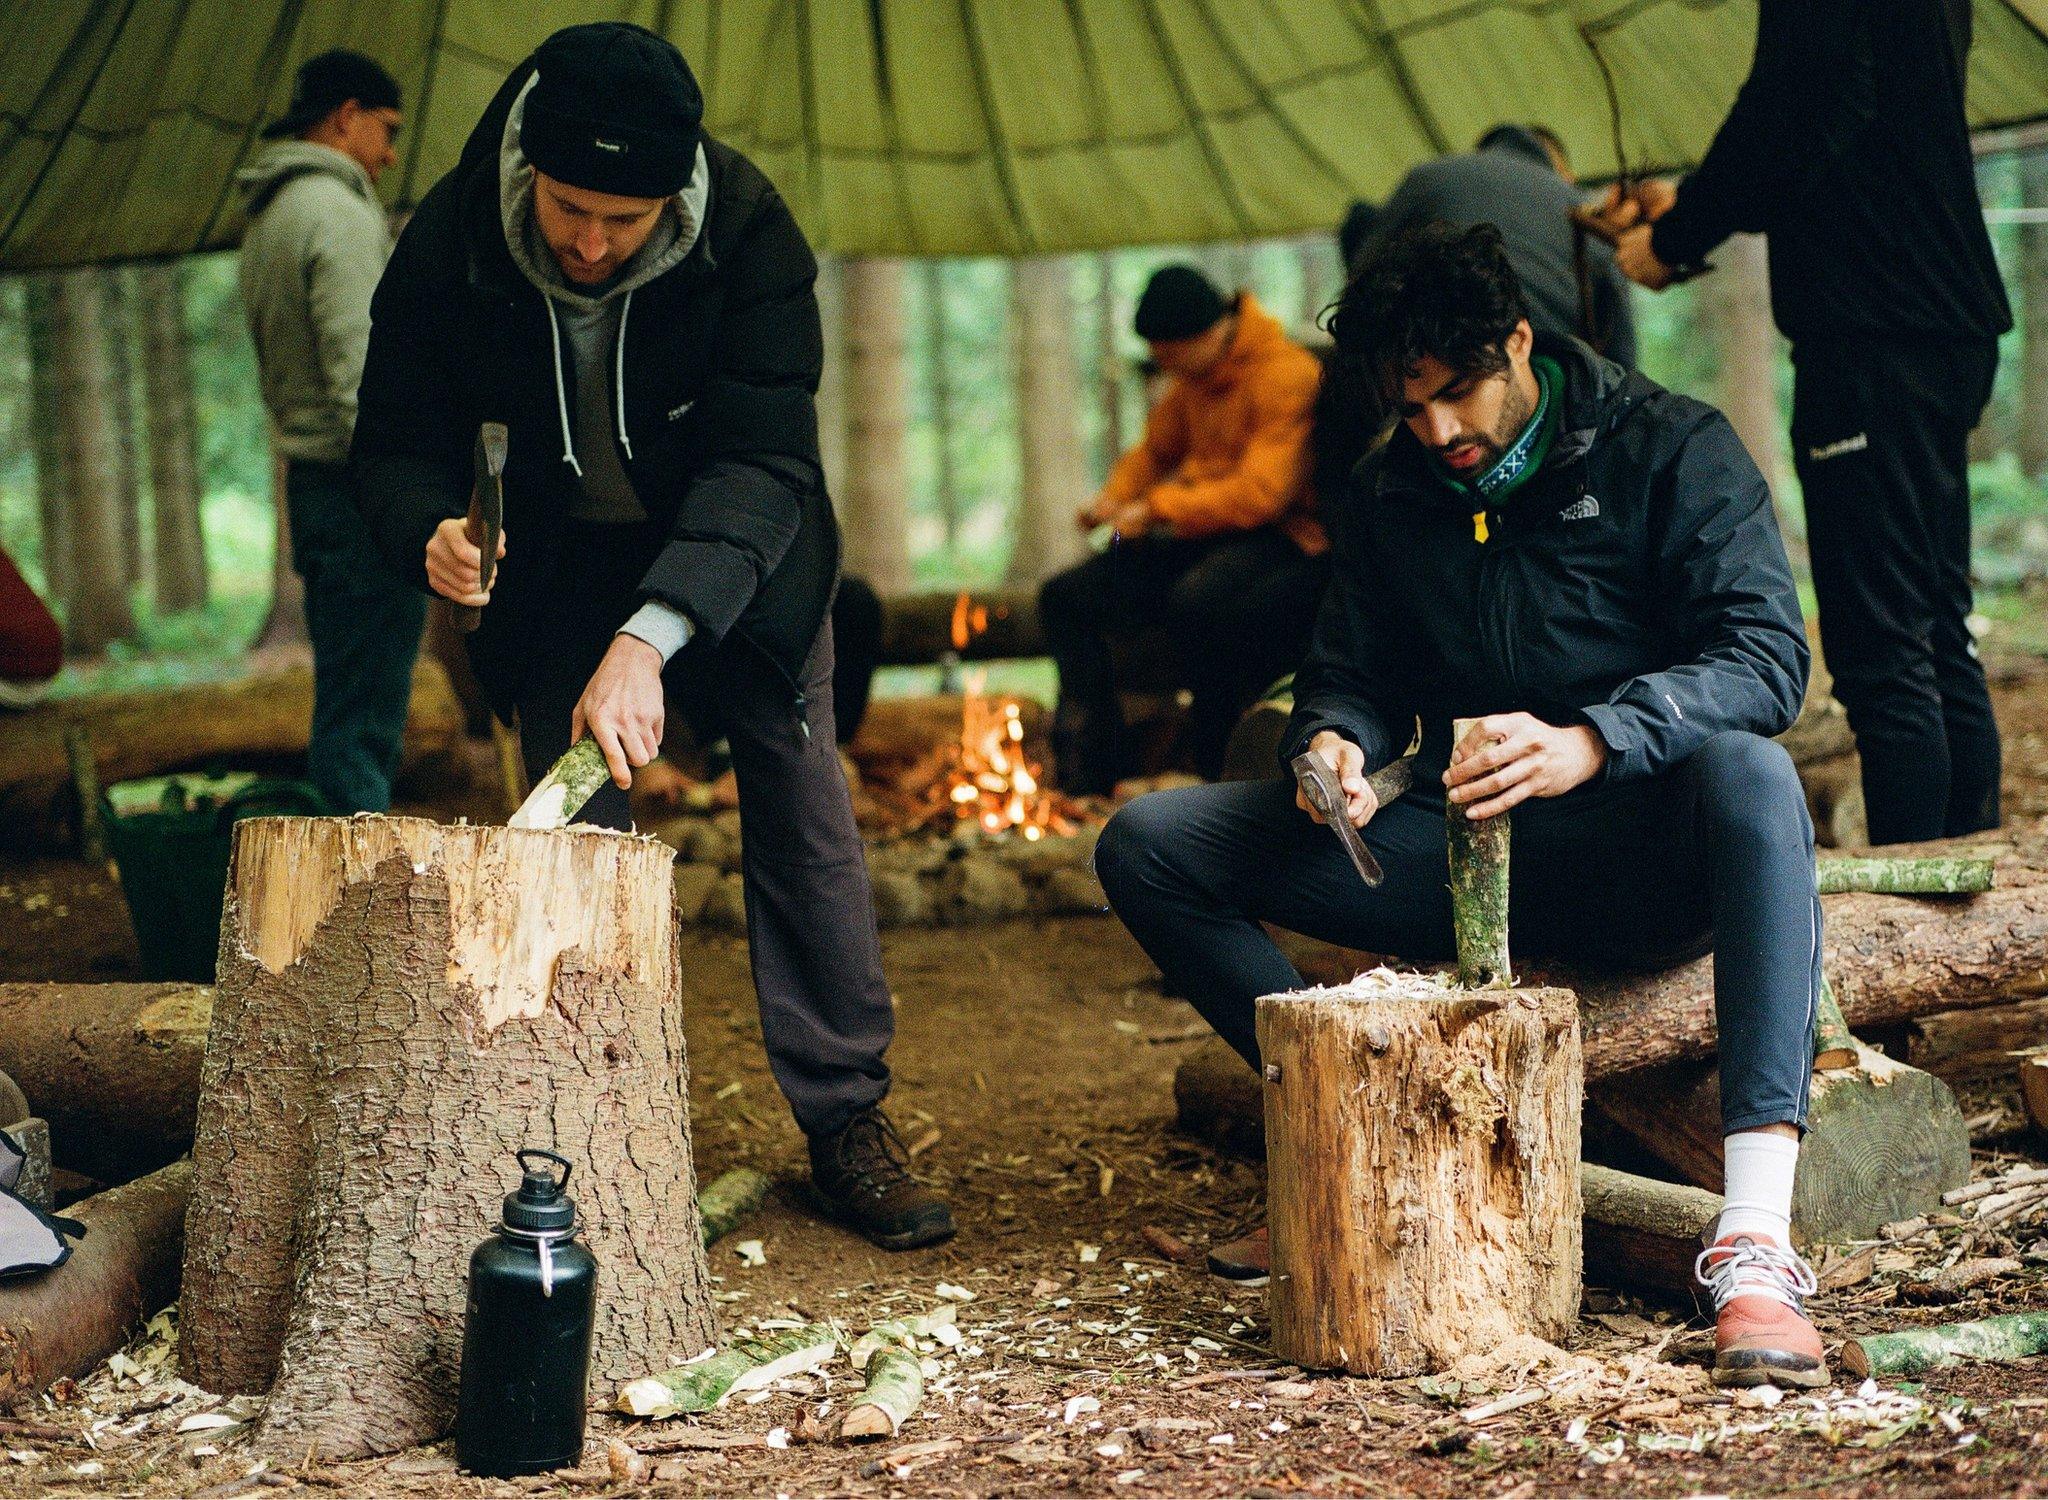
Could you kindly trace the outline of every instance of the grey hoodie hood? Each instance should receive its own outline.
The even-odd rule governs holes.
[[[525,101],[538,80],[537,71],[520,90],[507,116],[500,150],[500,212],[508,249],[524,276],[551,299],[578,310],[589,310],[626,295],[679,264],[695,245],[704,221],[709,192],[708,162],[700,144],[690,179],[665,207],[649,240],[602,290],[584,290],[567,282],[539,232],[533,209],[534,170],[518,144]]]
[[[362,164],[336,148],[290,137],[265,144],[233,180],[245,199],[245,212],[252,217],[262,210],[282,187],[294,179],[311,173],[335,178],[373,207],[379,205],[374,186]]]
[[[550,326],[563,461],[581,478],[582,503],[572,514],[583,520],[602,523],[640,520],[645,514],[618,455],[630,460],[633,454],[625,417],[624,352],[633,292],[683,262],[698,241],[708,205],[710,170],[701,144],[688,183],[663,209],[648,240],[603,287],[583,288],[568,282],[538,229],[534,207],[534,170],[519,144],[525,102],[539,76],[536,71],[512,101],[500,141],[499,192],[501,222],[508,251],[521,272],[543,295]],[[575,372],[577,400],[572,414],[564,374],[563,346],[566,341]]]

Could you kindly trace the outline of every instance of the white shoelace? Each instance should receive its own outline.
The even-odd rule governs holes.
[[[1728,1245],[1713,1245],[1697,1255],[1694,1276],[1711,1291],[1717,1312],[1737,1295],[1764,1295],[1800,1311],[1803,1299],[1818,1290],[1815,1273],[1800,1255],[1788,1248],[1743,1237]]]

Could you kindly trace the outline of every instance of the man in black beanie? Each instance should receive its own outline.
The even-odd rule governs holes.
[[[1150,415],[1142,441],[1116,464],[1102,490],[1077,516],[1082,529],[1110,528],[1108,549],[1047,579],[1040,594],[1041,622],[1061,677],[1054,743],[1060,784],[1073,793],[1106,794],[1137,767],[1112,665],[1111,637],[1161,622],[1171,638],[1179,682],[1192,690],[1187,743],[1195,769],[1208,778],[1219,774],[1231,729],[1255,696],[1297,663],[1305,648],[1322,586],[1327,542],[1310,508],[1308,432],[1321,372],[1318,362],[1245,292],[1230,299],[1192,265],[1167,265],[1152,276],[1136,308],[1135,327],[1170,382]]]
[[[420,203],[378,291],[352,455],[361,505],[389,562],[423,587],[483,610],[470,658],[499,715],[517,720],[529,773],[537,777],[581,734],[595,738],[614,774],[583,816],[623,829],[632,774],[658,754],[670,703],[706,735],[728,738],[739,788],[750,951],[770,1066],[809,1140],[813,1179],[826,1210],[886,1249],[932,1244],[954,1233],[948,1205],[909,1176],[908,1154],[882,1109],[893,1024],[863,854],[834,740],[832,605],[840,542],[820,469],[814,401],[822,350],[812,251],[774,188],[746,157],[704,134],[698,83],[671,44],[633,25],[601,23],[558,31],[505,81],[452,170]],[[492,587],[482,589],[480,552],[463,531],[473,442],[484,420],[508,426],[504,537]]]

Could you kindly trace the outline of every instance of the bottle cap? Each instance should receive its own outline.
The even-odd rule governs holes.
[[[565,1231],[575,1227],[575,1204],[564,1191],[572,1169],[569,1162],[555,1153],[529,1148],[515,1153],[523,1172],[521,1187],[514,1193],[506,1195],[503,1202],[503,1223],[509,1229],[528,1232]],[[542,1163],[551,1163],[562,1168],[558,1179],[546,1164],[537,1164],[528,1158],[537,1158]]]

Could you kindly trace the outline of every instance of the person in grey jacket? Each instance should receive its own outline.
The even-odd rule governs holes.
[[[1500,124],[1488,130],[1471,152],[1442,157],[1415,167],[1371,218],[1369,227],[1347,258],[1347,271],[1353,276],[1404,232],[1436,220],[1461,228],[1486,221],[1499,229],[1529,305],[1532,327],[1542,335],[1580,338],[1625,369],[1636,365],[1636,342],[1627,281],[1617,269],[1611,249],[1595,240],[1577,246],[1569,215],[1580,200],[1562,144],[1553,133],[1539,126]],[[1583,254],[1583,292],[1579,268]]]
[[[395,159],[394,143],[402,121],[399,86],[381,66],[360,54],[334,50],[311,59],[300,68],[288,112],[264,132],[267,143],[238,177],[248,218],[239,283],[258,360],[262,393],[283,462],[293,565],[304,581],[307,624],[314,652],[315,696],[308,776],[338,814],[388,809],[426,602],[383,563],[355,507],[347,463],[370,327],[370,304],[389,252],[389,234],[374,182]]]

